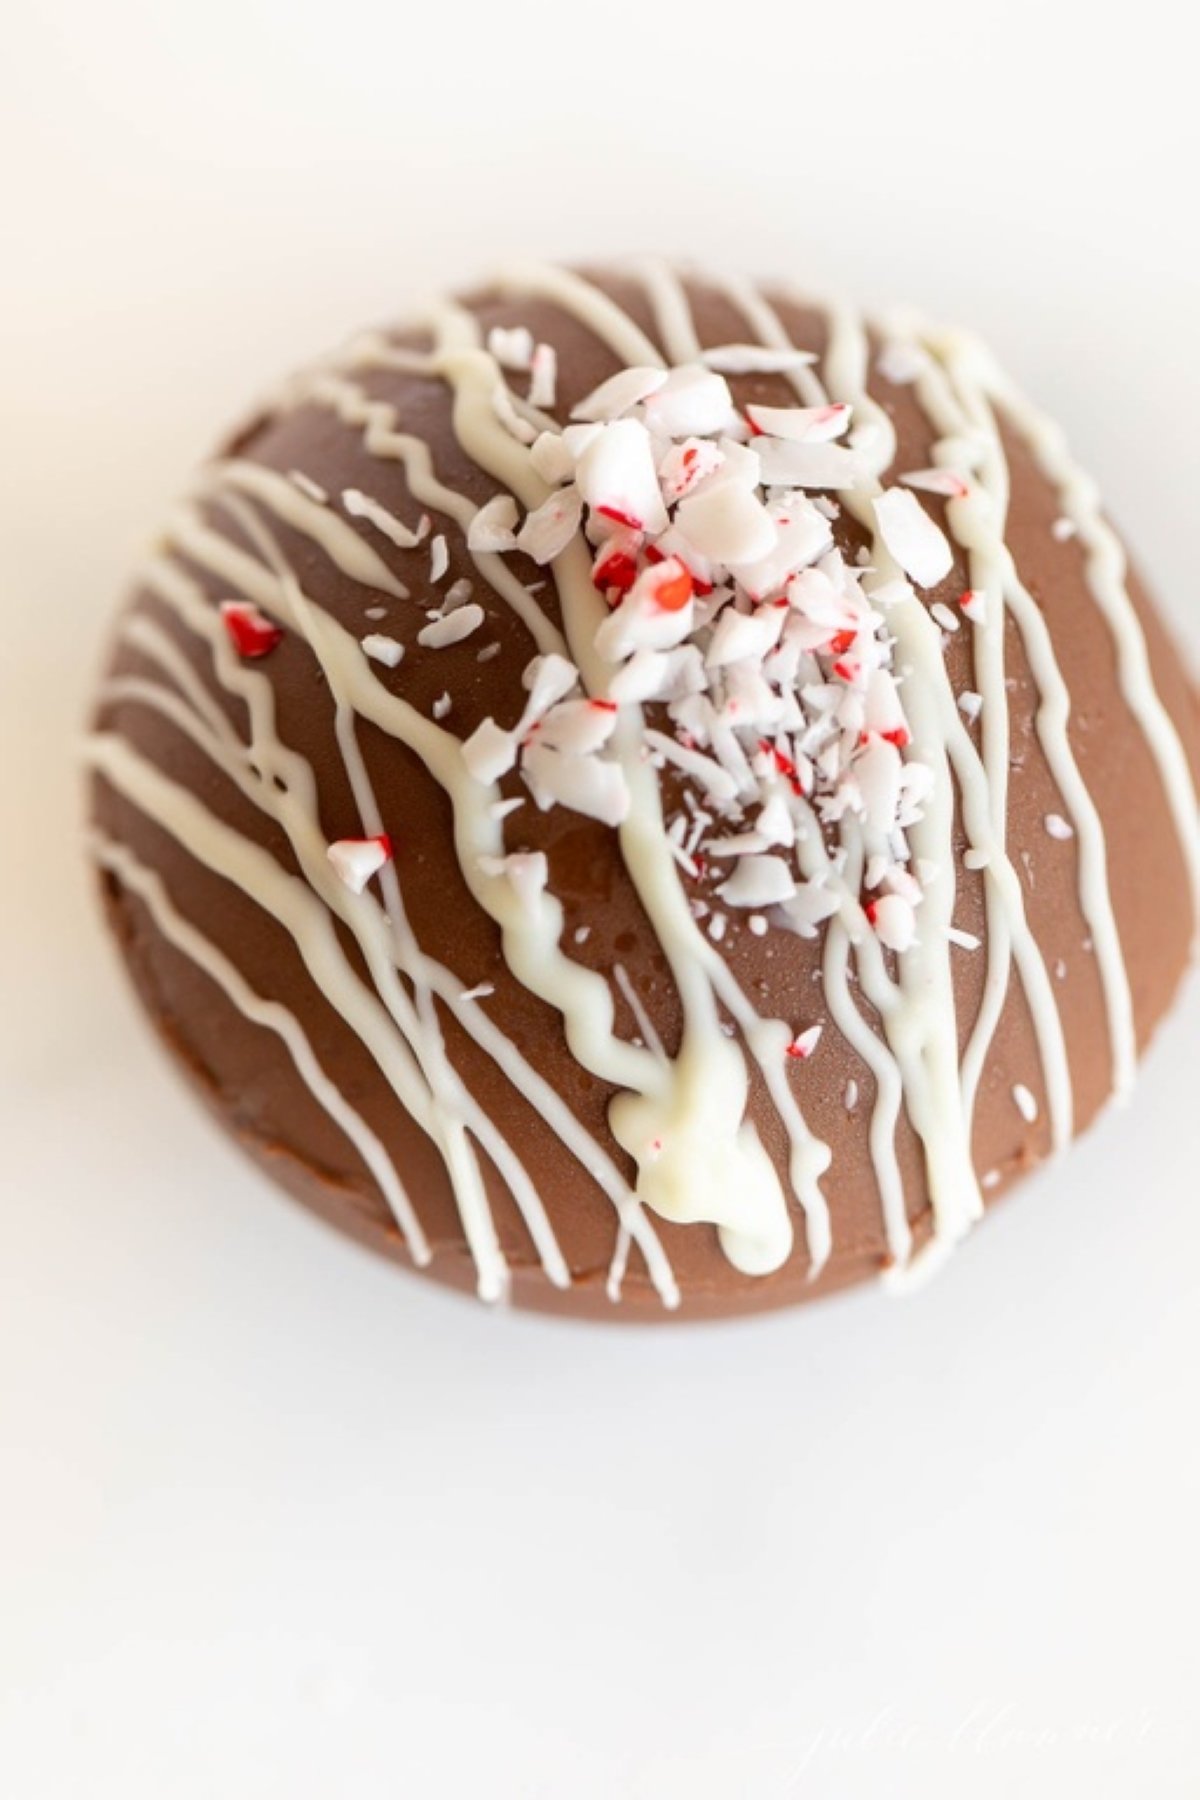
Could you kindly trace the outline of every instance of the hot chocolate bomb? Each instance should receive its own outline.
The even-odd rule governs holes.
[[[1186,968],[1197,894],[1197,709],[1183,666],[1059,431],[1028,405],[975,339],[907,317],[872,322],[794,294],[654,267],[596,273],[523,265],[397,329],[370,333],[294,380],[203,470],[151,554],[120,622],[88,745],[93,853],[112,925],[148,1014],[219,1120],[295,1196],[393,1258],[487,1298],[606,1318],[695,1317],[794,1303],[872,1275],[902,1287],[937,1265],[1012,1181],[1057,1152],[1133,1079],[1136,1059]]]

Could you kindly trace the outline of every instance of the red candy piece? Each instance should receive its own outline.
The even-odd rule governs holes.
[[[696,587],[691,574],[681,566],[678,574],[671,575],[655,587],[653,594],[654,603],[663,611],[672,612],[680,610],[692,599]]]
[[[249,602],[237,601],[223,601],[220,605],[220,613],[227,632],[239,655],[246,659],[258,659],[266,656],[283,640],[284,632]]]

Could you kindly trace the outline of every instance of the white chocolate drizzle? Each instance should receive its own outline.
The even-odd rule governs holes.
[[[495,1062],[615,1209],[609,1298],[619,1299],[634,1245],[666,1306],[680,1294],[650,1217],[714,1226],[728,1258],[745,1275],[768,1275],[789,1260],[799,1222],[812,1278],[836,1249],[823,1183],[831,1155],[807,1125],[793,1068],[815,1051],[821,1025],[759,1015],[721,946],[733,931],[823,934],[823,996],[831,1022],[874,1080],[868,1134],[894,1285],[935,1267],[984,1210],[971,1150],[974,1102],[1014,969],[1025,992],[1041,1065],[1012,1088],[1026,1124],[1045,1114],[1056,1151],[1074,1130],[1070,1069],[1057,1001],[1007,847],[1009,729],[1003,633],[1013,618],[1039,697],[1035,729],[1063,807],[1046,830],[1078,856],[1079,900],[1105,994],[1116,1095],[1129,1090],[1136,1050],[1130,989],[1109,889],[1103,827],[1070,745],[1070,697],[1047,624],[1004,544],[1009,478],[996,411],[1029,441],[1085,554],[1093,594],[1115,641],[1122,694],[1152,749],[1199,897],[1195,795],[1180,741],[1154,687],[1118,544],[1056,430],[1029,409],[973,340],[906,320],[889,322],[885,374],[911,384],[934,436],[930,469],[895,469],[895,432],[870,390],[868,326],[845,308],[828,309],[822,358],[794,346],[770,302],[744,282],[724,287],[748,331],[726,347],[700,342],[684,281],[659,263],[639,270],[659,344],[608,295],[573,272],[525,263],[501,271],[497,291],[556,305],[609,349],[622,367],[564,422],[553,416],[562,371],[524,327],[484,333],[454,302],[430,309],[428,351],[401,349],[376,334],[291,384],[281,405],[326,408],[380,464],[403,467],[407,505],[236,458],[208,468],[144,575],[173,629],[133,612],[122,635],[152,672],[112,677],[107,702],[154,711],[287,837],[294,874],[111,730],[93,734],[86,754],[96,774],[286,932],[322,997],[375,1058],[397,1102],[440,1151],[484,1298],[503,1299],[511,1279],[479,1153],[513,1198],[545,1278],[563,1288],[573,1279],[536,1182],[454,1064],[441,1024],[450,1015]],[[571,1055],[614,1090],[608,1125],[637,1173],[632,1183],[482,1006],[493,988],[430,959],[409,922],[402,869],[357,739],[367,721],[419,759],[451,803],[457,859],[472,900],[495,922],[509,971],[559,1016]],[[383,551],[427,548],[429,600],[411,639],[432,654],[477,632],[493,604],[507,607],[531,641],[524,713],[457,736],[450,690],[426,717],[387,686],[373,663],[399,666],[406,625],[357,638],[310,595],[283,550],[281,530],[304,536],[348,582],[401,604],[413,595]],[[683,1025],[673,1055],[622,965],[603,975],[569,954],[545,856],[508,846],[506,822],[520,806],[497,783],[516,768],[537,807],[568,806],[607,826],[671,974]],[[260,994],[128,847],[97,834],[94,857],[246,1018],[277,1034],[314,1099],[343,1131],[389,1206],[415,1263],[435,1254],[383,1142],[324,1072],[296,1015]],[[313,768],[277,734],[268,656],[281,630],[302,637],[323,673],[361,835],[331,847],[322,836]],[[429,446],[359,380],[380,369],[409,370],[446,384],[458,445],[500,491],[481,508],[437,477]],[[980,943],[955,922],[957,829],[983,886],[986,926],[983,998],[962,1054],[953,958]],[[960,627],[954,610],[917,592],[943,580],[958,550],[970,571],[960,610],[970,627],[977,693],[955,693],[942,643]],[[930,1241],[917,1257],[895,1139],[902,1112],[920,1140],[933,1219]],[[737,410],[725,376],[782,374],[800,405]],[[557,589],[561,630],[505,560],[518,548],[546,566]],[[787,1143],[786,1171],[769,1155],[747,1110],[753,1072]],[[867,533],[864,567],[851,568],[834,545],[840,508]],[[460,535],[478,580],[434,591],[448,568],[447,532]],[[722,912],[688,893],[705,862],[720,865]],[[208,649],[214,692],[179,645],[178,632]],[[239,616],[223,616],[191,569],[219,587]],[[243,703],[249,736],[235,730],[218,692]],[[614,994],[622,997],[637,1036],[617,1033]],[[334,921],[352,937],[367,978],[343,950]],[[506,369],[530,375],[528,398],[509,388]],[[944,531],[920,495],[946,502]]]

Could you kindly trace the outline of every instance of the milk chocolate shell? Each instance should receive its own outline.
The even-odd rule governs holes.
[[[938,1264],[1012,1181],[1058,1151],[1133,1079],[1137,1056],[1181,981],[1195,919],[1197,710],[1183,666],[1059,431],[1028,405],[975,339],[908,317],[870,321],[795,293],[656,267],[582,273],[528,264],[399,328],[370,333],[298,377],[200,473],[141,572],[116,634],[87,749],[94,855],[110,920],[147,1013],[219,1119],[282,1186],[397,1261],[489,1299],[606,1318],[701,1317],[797,1302],[870,1276],[901,1286]]]

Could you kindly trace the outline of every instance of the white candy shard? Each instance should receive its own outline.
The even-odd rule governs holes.
[[[724,454],[718,445],[707,439],[698,437],[687,437],[681,442],[674,444],[659,463],[659,475],[664,497],[669,504],[673,504],[718,470],[724,461]]]
[[[1052,812],[1045,815],[1043,822],[1045,830],[1050,837],[1060,841],[1065,841],[1073,838],[1075,834],[1073,826],[1063,817],[1056,813]]]
[[[538,738],[539,744],[577,755],[588,755],[600,749],[610,738],[617,722],[617,709],[614,703],[587,698],[564,701],[552,708],[541,721]]]
[[[581,756],[565,754],[536,741],[524,752],[521,769],[539,808],[544,811],[556,804],[614,827],[628,816],[631,800],[625,776],[620,764],[598,756]]]
[[[485,615],[482,607],[476,603],[469,603],[434,618],[419,631],[416,641],[422,646],[433,649],[442,649],[463,641],[482,625]]]
[[[701,365],[690,364],[673,367],[665,381],[646,397],[643,403],[644,416],[652,429],[667,437],[714,436],[737,426],[737,415],[727,383],[722,375]]]
[[[404,646],[392,637],[377,633],[368,635],[362,639],[363,652],[372,659],[394,669],[399,664],[404,654]]]
[[[746,564],[765,557],[776,547],[777,525],[766,508],[750,489],[734,481],[722,481],[682,500],[676,514],[677,526],[686,539],[707,559],[724,564]]]
[[[328,845],[326,853],[329,861],[342,883],[356,894],[362,894],[369,880],[393,857],[390,841],[386,836],[375,836],[365,839],[341,839]]]
[[[517,750],[516,734],[502,730],[491,717],[484,719],[470,736],[462,743],[462,756],[469,772],[480,783],[488,785],[498,780],[515,765]]]
[[[879,530],[888,551],[908,576],[920,586],[927,588],[934,586],[949,574],[953,565],[952,550],[945,535],[925,510],[912,492],[901,488],[890,488],[872,502]]]
[[[878,938],[885,947],[899,954],[909,950],[916,938],[916,924],[914,910],[909,901],[898,895],[888,894],[873,902],[868,910],[868,917]]]
[[[536,509],[528,514],[516,538],[517,547],[540,565],[551,563],[569,544],[578,530],[582,514],[582,497],[577,487],[571,486],[556,491]]]
[[[576,421],[605,423],[618,419],[663,386],[669,377],[666,368],[634,367],[624,368],[599,385],[572,409],[571,418]]]
[[[554,486],[568,481],[575,475],[576,455],[564,434],[546,431],[536,438],[529,451],[529,459],[535,471],[547,484]]]
[[[833,538],[829,521],[803,497],[797,496],[785,514],[775,516],[775,541],[769,552],[756,560],[728,559],[741,584],[752,599],[764,599],[778,591],[798,571],[815,562],[832,546]]]
[[[816,1025],[799,1032],[787,1048],[787,1055],[796,1060],[807,1060],[813,1055],[823,1033],[823,1026]]]
[[[825,442],[842,436],[848,430],[853,410],[847,403],[832,403],[817,407],[794,407],[783,408],[751,404],[746,407],[747,415],[762,434],[770,437],[797,442]]]
[[[656,534],[665,529],[668,521],[658,482],[650,434],[639,420],[619,419],[605,426],[580,454],[576,471],[579,490],[589,507],[617,523]]]
[[[477,510],[469,524],[467,538],[468,549],[474,553],[503,553],[516,549],[517,504],[511,495],[503,494],[494,497]]]
[[[950,469],[944,468],[930,468],[902,474],[899,479],[905,486],[948,498],[959,499],[967,497],[971,489],[965,477]]]
[[[770,855],[752,855],[741,858],[734,873],[718,890],[719,895],[732,906],[755,908],[790,900],[796,894],[796,883],[786,863],[781,857]]]
[[[770,486],[835,489],[852,489],[862,481],[863,468],[859,455],[852,449],[830,442],[811,441],[793,442],[779,438],[763,437],[755,440],[754,449],[760,461],[762,482]]]
[[[530,697],[523,718],[525,725],[534,718],[539,718],[554,705],[569,694],[579,681],[578,671],[573,663],[553,651],[532,659],[523,673],[522,682]]]
[[[449,566],[448,546],[444,534],[438,534],[432,540],[430,548],[430,581],[435,584],[443,578]]]

